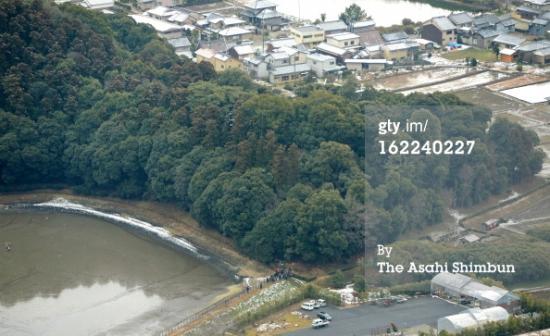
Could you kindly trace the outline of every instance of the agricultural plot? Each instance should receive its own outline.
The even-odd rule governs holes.
[[[502,79],[509,77],[509,75],[501,73],[490,71],[486,71],[484,72],[478,73],[471,76],[463,77],[458,79],[446,81],[446,82],[434,85],[422,87],[421,88],[404,91],[402,93],[406,95],[416,92],[417,93],[422,93],[426,94],[438,92],[449,92],[462,90],[486,84],[497,80]]]
[[[502,91],[502,93],[521,100],[531,104],[543,103],[550,100],[550,81],[542,83],[524,86]]]
[[[456,78],[464,75],[475,70],[469,68],[441,68],[437,69],[428,70],[406,73],[379,79],[374,81],[373,86],[375,89],[382,90],[388,90],[392,91],[415,87],[421,85],[426,85]]]

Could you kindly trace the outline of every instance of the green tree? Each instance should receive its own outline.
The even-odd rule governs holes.
[[[344,12],[340,14],[339,18],[343,21],[349,26],[351,31],[354,31],[353,26],[355,23],[368,18],[368,16],[364,10],[359,6],[357,4],[353,4],[345,8]]]

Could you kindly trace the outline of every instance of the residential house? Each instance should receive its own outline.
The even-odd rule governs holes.
[[[533,53],[533,63],[537,64],[544,65],[550,64],[550,47],[538,50]]]
[[[247,29],[240,27],[230,27],[232,28],[227,28],[222,30],[218,32],[219,35],[227,41],[233,41],[238,43],[244,40],[248,40],[252,38],[253,37],[253,33]]]
[[[152,26],[160,37],[167,39],[175,39],[181,37],[183,33],[183,27],[172,23],[167,22],[148,16],[139,14],[128,15],[137,23],[146,24]]]
[[[298,44],[303,44],[310,48],[314,47],[320,43],[324,42],[325,38],[325,32],[320,28],[316,26],[310,25],[298,27],[291,27],[290,30],[291,35],[293,36]]]
[[[349,49],[345,49],[334,46],[327,43],[320,43],[316,48],[318,52],[328,55],[333,56],[337,59],[337,62],[343,64],[345,59],[352,58],[353,54]]]
[[[471,41],[467,43],[478,48],[488,48],[491,46],[494,39],[501,35],[501,33],[495,29],[489,28],[488,29],[484,29],[474,32],[471,38]]]
[[[275,4],[268,0],[252,0],[244,5],[244,10],[239,14],[243,17],[250,23],[260,28],[268,26],[268,24],[271,30],[273,26],[277,26],[277,22],[281,21],[281,16],[277,17],[278,14],[276,8]],[[263,15],[260,15],[263,11]]]
[[[335,57],[318,53],[312,53],[307,55],[307,62],[310,66],[312,71],[319,77],[324,77],[328,74],[337,72],[346,68],[338,65]]]
[[[513,49],[524,43],[527,40],[525,36],[521,34],[515,33],[504,33],[506,34],[501,34],[496,37],[493,41],[493,45],[498,45],[499,49],[503,49],[507,48],[509,49]]]
[[[178,11],[171,16],[167,18],[167,21],[175,24],[182,25],[192,25],[193,21],[191,15],[188,13],[180,11]]]
[[[332,34],[326,36],[326,43],[330,45],[345,49],[352,48],[356,48],[360,47],[360,39],[359,35],[353,33],[347,32],[342,33]]]
[[[85,7],[89,9],[96,10],[103,10],[108,9],[114,7],[114,0],[83,0],[81,4]]]
[[[523,5],[524,3],[524,6],[538,10],[542,12],[543,11],[550,11],[550,0],[524,0]]]
[[[345,63],[348,70],[358,72],[373,72],[382,71],[388,69],[394,63],[385,59],[346,59]]]
[[[195,51],[196,61],[198,63],[205,62],[209,62],[211,58],[213,58],[216,53],[213,49],[203,48],[201,48]]]
[[[462,13],[454,13],[449,15],[448,17],[451,22],[458,28],[460,28],[471,27],[473,23],[473,18],[470,14],[465,12],[460,12]]]
[[[253,78],[264,80],[269,80],[269,74],[268,65],[265,61],[264,56],[259,57],[248,57],[242,60],[243,67],[246,72]]]
[[[208,13],[205,19],[207,22],[209,28],[216,31],[234,27],[239,27],[243,26],[246,22],[240,18],[234,17],[226,17],[220,14],[216,13]]]
[[[527,42],[521,45],[517,48],[518,60],[524,63],[533,63],[536,61],[535,52],[540,51],[538,58],[540,60],[541,53],[544,54],[543,50],[550,48],[550,41],[546,40],[537,41]]]
[[[325,35],[329,35],[334,34],[347,32],[349,28],[348,27],[345,22],[338,20],[334,20],[336,21],[328,21],[317,24],[317,26],[325,32]]]
[[[270,31],[279,31],[288,24],[289,21],[283,17],[281,13],[280,13],[275,10],[269,9],[265,9],[259,13],[256,17],[257,22],[256,26],[263,29]]]
[[[223,71],[231,69],[241,69],[242,67],[241,63],[237,60],[231,57],[227,54],[218,53],[209,61],[213,64],[214,68],[217,72]]]
[[[353,56],[353,58],[358,59],[379,59],[384,58],[384,53],[382,49],[382,45],[376,45],[372,46],[367,46],[362,50],[361,50]]]
[[[228,54],[232,57],[237,59],[242,60],[246,58],[253,57],[256,53],[256,49],[251,45],[238,45],[233,47],[228,50]]]
[[[516,8],[515,13],[518,17],[518,18],[526,20],[532,20],[536,18],[540,15],[541,15],[541,11],[527,6],[520,6]]]
[[[375,30],[369,30],[371,31],[360,32],[355,34],[359,35],[360,41],[360,43],[366,46],[377,46],[382,45],[385,43],[383,38],[379,31]]]
[[[154,0],[137,0],[137,6],[142,10],[148,10],[154,8],[156,5],[156,1]]]
[[[473,27],[477,30],[487,29],[488,28],[492,28],[496,29],[496,25],[502,20],[496,15],[491,13],[484,13],[474,17],[473,23]]]
[[[291,38],[285,38],[270,40],[265,43],[266,45],[267,51],[270,52],[275,49],[277,49],[283,47],[294,47],[298,45],[298,43],[294,38],[290,37]]]
[[[224,53],[217,53],[211,49],[203,49],[198,49],[195,53],[197,63],[204,62],[202,61],[211,63],[215,71],[219,72],[231,69],[241,69],[241,63],[237,60]]]
[[[308,64],[293,64],[295,65],[290,65],[276,68],[272,69],[269,74],[269,82],[276,84],[294,81],[301,80],[308,76],[311,71],[311,66]]]
[[[417,52],[419,51],[419,44],[413,41],[406,41],[397,43],[387,44],[382,47],[384,53],[384,57],[386,60],[390,60],[394,62],[405,63],[409,63],[413,61]]]
[[[387,33],[381,35],[383,39],[386,43],[390,43],[403,42],[409,39],[409,36],[403,31],[397,31],[399,32]]]
[[[367,20],[363,21],[355,22],[350,26],[350,31],[357,34],[375,29],[375,22],[372,20]]]
[[[178,11],[176,11],[170,8],[163,6],[157,6],[145,12],[144,14],[153,18],[160,20],[167,21],[169,17],[170,17],[178,13]]]
[[[457,43],[457,27],[446,17],[442,16],[433,18],[422,26],[421,33],[421,37],[428,40],[433,41],[437,43],[442,46],[446,46],[452,43]]]
[[[187,37],[178,37],[180,38],[171,39],[167,40],[168,43],[173,46],[175,51],[176,55],[181,56],[185,56],[189,58],[192,58],[191,47],[191,43]]]
[[[414,39],[414,41],[419,44],[420,50],[429,51],[433,50],[434,49],[439,48],[439,45],[436,43],[432,41],[420,38]]]
[[[499,17],[499,21],[496,25],[497,30],[503,30],[503,31],[511,33],[516,31],[516,27],[517,21],[509,15],[504,15]]]
[[[282,47],[273,51],[264,58],[268,64],[272,68],[284,66],[296,64],[302,64],[306,63],[306,54],[294,48]]]
[[[532,35],[539,36],[544,36],[546,33],[550,28],[550,21],[545,19],[539,18],[533,20],[529,26],[528,32]]]

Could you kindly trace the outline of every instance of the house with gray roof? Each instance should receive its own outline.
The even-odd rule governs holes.
[[[550,10],[550,0],[524,0],[524,6],[539,10],[540,11],[545,11]]]
[[[241,16],[250,23],[257,27],[267,29],[273,31],[278,31],[289,22],[277,11],[275,4],[268,0],[253,0],[248,2],[244,5],[244,9],[240,13]]]
[[[444,16],[434,17],[429,21],[423,24],[421,31],[421,38],[432,41],[437,43],[442,46],[446,46],[452,43],[457,42],[457,26],[448,18]]]
[[[178,37],[180,38],[171,39],[167,39],[168,43],[174,47],[175,53],[179,56],[185,56],[189,58],[192,58],[191,49],[191,43],[187,37]]]
[[[460,13],[454,13],[449,15],[448,17],[449,19],[455,26],[460,27],[468,27],[472,26],[473,21],[473,17],[468,13],[464,12]]]
[[[348,31],[348,27],[345,22],[338,20],[334,20],[336,21],[330,21],[322,22],[316,25],[321,29],[324,30],[326,35],[327,35],[346,32]]]
[[[491,28],[495,28],[496,24],[500,22],[500,18],[496,15],[491,13],[485,13],[474,17],[473,22],[473,26],[477,29]]]
[[[278,67],[270,70],[269,77],[269,81],[274,84],[295,81],[304,79],[307,75],[311,73],[311,65],[307,64],[296,64],[282,67]]]
[[[488,48],[492,45],[493,40],[503,33],[502,31],[499,31],[493,28],[488,28],[473,32],[470,41],[467,43],[472,46],[483,49]]]
[[[546,40],[541,40],[539,41],[535,41],[527,42],[521,45],[517,48],[518,58],[519,61],[530,64],[535,62],[535,53],[540,50],[541,51],[550,48],[550,41]]]
[[[504,49],[506,48],[513,49],[524,43],[527,40],[525,36],[521,34],[515,33],[505,33],[497,36],[493,41],[493,45],[498,45],[500,49]]]
[[[541,17],[534,19],[529,25],[529,31],[528,29],[529,34],[537,36],[544,36],[546,32],[550,29],[550,20],[545,19]]]
[[[385,42],[390,43],[397,42],[401,42],[406,40],[410,37],[403,31],[397,31],[399,32],[388,33],[382,34],[382,38],[383,38]]]
[[[344,69],[346,67],[338,65],[335,57],[318,53],[312,53],[307,55],[307,62],[310,66],[312,71],[319,77],[323,77],[328,74],[337,72]]]
[[[361,32],[363,32],[375,29],[375,23],[373,20],[369,19],[370,20],[361,21],[353,23],[351,27],[350,26],[350,31],[354,32],[354,33],[358,34]]]
[[[550,47],[538,50],[533,53],[533,62],[537,64],[543,65],[547,65],[550,64]]]
[[[382,37],[382,36],[378,30],[369,30],[371,31],[366,31],[357,33],[355,34],[359,35],[360,43],[368,47],[369,46],[376,46],[381,45],[385,43],[383,38]]]

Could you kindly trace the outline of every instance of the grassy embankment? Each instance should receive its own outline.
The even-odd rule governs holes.
[[[474,58],[479,61],[488,62],[497,60],[496,54],[492,50],[475,48],[474,47],[462,50],[458,50],[452,51],[442,54],[442,58],[443,57],[450,60],[459,60],[469,58]]]

